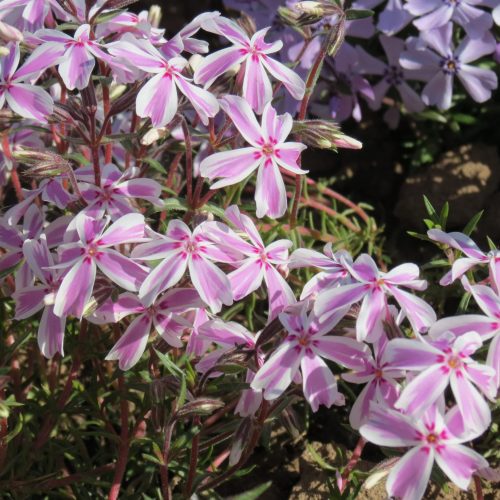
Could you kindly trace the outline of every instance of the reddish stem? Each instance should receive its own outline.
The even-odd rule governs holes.
[[[16,162],[12,154],[10,147],[8,134],[3,132],[2,137],[2,147],[5,157],[12,162],[11,180],[18,200],[20,202],[24,200],[24,196],[19,178],[16,167]]]

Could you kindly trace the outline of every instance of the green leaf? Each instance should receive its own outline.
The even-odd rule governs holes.
[[[436,211],[433,206],[429,199],[424,195],[423,197],[426,210],[433,222],[439,223],[439,218]]]
[[[487,237],[487,240],[489,247],[491,251],[495,251],[497,250],[497,246],[496,245],[491,239],[488,235]]]
[[[346,16],[346,20],[357,20],[366,18],[371,17],[374,15],[374,11],[369,9],[349,9],[345,12]]]
[[[310,443],[309,442],[306,446],[307,451],[310,453],[313,458],[322,469],[330,471],[336,471],[336,468],[327,463],[316,451]]]
[[[143,161],[145,162],[151,167],[155,170],[161,173],[166,174],[167,170],[162,166],[160,162],[152,158],[144,158]]]
[[[463,233],[469,236],[471,235],[471,234],[475,229],[484,212],[484,210],[482,210],[472,217],[463,230]]]
[[[154,350],[158,357],[165,368],[174,376],[181,379],[184,378],[184,374],[182,370],[178,367],[173,362],[168,354],[164,354],[159,351],[155,349]]]
[[[440,224],[441,227],[444,231],[446,226],[447,220],[449,213],[449,203],[445,202],[441,210],[441,212],[439,216]]]
[[[422,118],[441,123],[447,123],[447,119],[441,114],[433,110],[427,110],[422,112],[418,115],[418,116]]]
[[[432,242],[432,240],[425,235],[412,231],[407,231],[407,234],[412,237],[428,242]]]
[[[233,496],[231,496],[232,500],[255,500],[261,497],[261,495],[267,491],[272,485],[272,480],[265,483],[243,493]]]

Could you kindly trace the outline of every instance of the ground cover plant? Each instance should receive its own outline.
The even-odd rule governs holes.
[[[135,12],[133,0],[0,0],[0,200],[0,320],[2,336],[0,378],[0,492],[7,498],[217,498],[240,491],[235,483],[253,484],[240,498],[261,498],[272,485],[255,476],[255,450],[277,454],[276,431],[285,429],[299,449],[319,414],[325,415],[335,443],[350,444],[350,454],[336,467],[313,455],[326,476],[328,497],[350,499],[382,482],[388,497],[412,500],[424,497],[430,484],[472,491],[481,500],[484,486],[498,481],[496,398],[500,380],[500,252],[491,238],[485,246],[474,241],[479,213],[460,231],[449,229],[450,205],[435,206],[425,197],[425,230],[406,235],[429,250],[428,262],[413,263],[400,256],[395,264],[386,250],[383,230],[368,204],[355,202],[314,173],[315,151],[356,152],[362,148],[354,122],[363,136],[377,133],[373,123],[393,129],[410,125],[416,138],[408,146],[410,163],[430,163],[438,124],[457,135],[469,124],[483,134],[485,117],[498,116],[493,94],[497,87],[499,5],[497,1],[441,0],[256,2],[230,0],[187,21],[177,33],[160,28],[161,7]],[[368,470],[359,466],[364,456],[373,464]]]

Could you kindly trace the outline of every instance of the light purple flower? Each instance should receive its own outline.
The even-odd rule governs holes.
[[[435,406],[431,407],[421,419],[417,420],[411,418],[380,404],[372,404],[369,421],[360,428],[361,435],[367,440],[380,446],[395,447],[412,447],[409,451],[403,455],[389,473],[386,485],[388,496],[404,500],[418,500],[422,498],[429,480],[434,462],[436,462],[442,471],[460,488],[466,490],[473,474],[480,469],[487,467],[487,462],[480,454],[461,444],[477,436],[472,433],[460,435],[460,426],[456,424],[455,414],[451,409],[443,419]]]
[[[150,117],[154,127],[161,127],[167,125],[174,117],[178,108],[178,98],[177,89],[189,100],[205,125],[208,123],[208,119],[216,115],[219,108],[216,98],[209,92],[192,84],[182,73],[188,61],[180,56],[168,58],[152,45],[149,41],[136,39],[131,36],[125,36],[119,41],[110,43],[107,47],[110,53],[120,59],[130,67],[134,67],[153,75],[138,93],[136,103],[136,113],[142,117]]]
[[[366,384],[354,403],[349,416],[349,421],[352,428],[357,429],[365,422],[369,415],[371,402],[373,401],[386,404],[387,406],[392,407],[398,398],[400,393],[400,386],[396,379],[402,378],[404,374],[402,370],[394,369],[386,359],[385,352],[388,342],[385,336],[382,336],[379,341],[374,344],[374,356],[368,351],[362,354],[364,365],[363,369],[351,372],[342,374],[342,378],[348,382],[358,384]]]
[[[495,370],[494,387],[484,387],[488,392],[489,397],[495,397],[496,390],[500,385],[500,297],[491,289],[483,285],[470,286],[469,290],[478,305],[485,315],[476,314],[458,315],[451,317],[441,319],[434,324],[429,331],[429,335],[433,338],[438,338],[446,332],[451,332],[455,335],[459,336],[471,331],[477,332],[483,341],[492,340],[489,347],[486,364]]]
[[[405,7],[411,14],[418,17],[413,23],[421,32],[426,32],[443,26],[451,20],[461,26],[470,38],[480,38],[491,28],[493,23],[492,16],[483,10],[477,8],[477,5],[481,5],[481,0],[407,0]]]
[[[287,306],[295,303],[295,298],[292,290],[276,267],[285,268],[288,262],[288,249],[292,246],[292,242],[288,240],[277,240],[266,246],[251,218],[241,213],[235,204],[226,210],[225,214],[227,219],[231,221],[237,229],[245,234],[249,241],[245,241],[223,224],[212,222],[205,224],[212,229],[209,233],[211,239],[223,248],[227,247],[228,252],[232,249],[242,253],[242,257],[235,264],[238,268],[227,275],[231,286],[234,300],[240,300],[259,288],[264,280],[268,289],[269,309],[269,320],[273,319]]]
[[[197,370],[203,373],[209,369],[214,367],[222,356],[229,351],[237,347],[242,347],[252,351],[256,349],[256,337],[244,327],[238,323],[234,322],[225,322],[219,319],[214,319],[203,324],[199,329],[199,336],[218,345],[220,348],[210,353],[196,365]],[[249,388],[242,391],[239,401],[235,409],[235,413],[243,417],[253,415],[259,408],[262,401],[262,391]],[[254,377],[254,372],[248,369],[246,375],[246,382],[251,383]],[[262,362],[262,355],[259,351],[257,354],[257,361],[261,366]]]
[[[252,389],[260,389],[264,391],[264,399],[271,400],[278,398],[297,377],[300,366],[302,377],[304,394],[313,410],[317,411],[320,405],[328,407],[334,404],[344,404],[343,396],[338,392],[335,377],[322,358],[326,358],[348,368],[361,370],[364,366],[363,357],[369,348],[351,338],[327,335],[344,315],[345,309],[329,316],[326,320],[320,321],[314,313],[307,314],[308,303],[304,303],[300,310],[289,313],[284,312],[279,315],[280,320],[287,332],[287,336],[258,371],[251,385]]]
[[[421,40],[429,47],[422,49],[415,46],[411,49],[402,53],[400,63],[405,69],[421,71],[422,75],[428,82],[423,89],[422,98],[427,105],[435,105],[440,109],[447,109],[451,106],[453,90],[453,83],[456,75],[469,94],[477,102],[484,102],[490,98],[492,92],[497,86],[497,75],[491,70],[472,66],[470,63],[496,50],[493,36],[488,32],[481,38],[473,39],[466,37],[455,50],[452,44],[452,24],[448,23],[440,28],[425,32],[421,34]]]
[[[116,302],[109,300],[93,313],[89,320],[98,324],[121,321],[124,317],[131,315],[137,315],[108,354],[105,360],[118,360],[120,369],[127,370],[134,366],[140,359],[146,347],[152,328],[170,345],[177,347],[183,347],[181,336],[184,330],[192,327],[192,323],[181,315],[191,309],[201,307],[202,303],[196,290],[187,288],[183,289],[170,289],[154,303],[148,307],[135,295],[131,293],[122,293]]]
[[[22,83],[24,81],[34,73],[40,72],[40,63],[34,52],[27,60],[23,66],[16,71],[20,60],[20,52],[18,43],[11,43],[6,46],[10,51],[9,55],[0,58],[0,109],[4,107],[5,102],[16,113],[25,118],[32,119],[42,123],[46,123],[48,115],[52,114],[53,106],[53,101],[49,94],[39,87]]]
[[[382,76],[381,80],[373,86],[374,100],[368,101],[368,105],[375,110],[379,110],[382,104],[382,100],[389,90],[393,87],[397,90],[406,108],[410,112],[419,112],[423,110],[425,106],[420,97],[408,84],[407,80],[414,78],[420,79],[416,75],[417,72],[408,70],[402,68],[399,62],[400,55],[405,49],[405,42],[395,37],[380,35],[379,40],[384,50],[387,59],[387,63],[370,55],[362,48],[358,46],[356,48],[363,73]]]
[[[481,337],[475,332],[469,332],[456,337],[451,333],[446,334],[435,340],[428,342],[416,339],[395,339],[390,341],[386,349],[385,359],[395,368],[421,372],[404,387],[395,407],[419,418],[433,404],[437,402],[449,385],[465,422],[469,428],[484,431],[491,422],[491,415],[488,405],[475,388],[474,383],[486,394],[491,394],[491,385],[495,372],[492,368],[475,362],[470,356],[482,345]]]
[[[140,287],[139,296],[144,304],[152,304],[160,292],[175,285],[184,275],[188,269],[191,281],[203,300],[211,309],[215,313],[220,311],[223,305],[231,305],[233,301],[230,283],[226,275],[211,261],[226,262],[232,263],[234,258],[211,241],[209,228],[205,224],[201,224],[191,231],[187,225],[179,220],[170,220],[165,236],[159,235],[153,241],[137,246],[132,253],[133,258],[144,261],[163,260],[150,273]]]
[[[267,72],[283,84],[290,94],[297,100],[301,100],[305,92],[305,84],[297,74],[283,64],[269,57],[269,54],[277,52],[282,48],[282,42],[266,43],[263,39],[270,28],[266,28],[255,33],[251,39],[246,34],[235,22],[223,17],[211,18],[203,23],[203,29],[223,36],[234,44],[230,47],[223,49],[207,56],[195,72],[194,81],[207,87],[211,85],[215,79],[236,65],[242,64],[242,71],[244,71],[242,95],[256,113],[260,114],[264,111],[264,106],[272,100],[272,87]]]
[[[40,0],[2,0],[0,3],[0,12],[2,13],[2,17],[7,16],[9,17],[10,24],[14,25],[22,31],[32,32],[42,27],[51,7],[52,2]]]
[[[361,254],[351,267],[345,260],[344,264],[350,269],[350,274],[357,283],[349,284],[334,288],[328,289],[319,294],[314,307],[315,313],[321,318],[333,313],[338,309],[348,307],[363,299],[356,323],[356,332],[358,340],[376,341],[383,332],[383,321],[387,319],[390,313],[387,300],[387,295],[393,295],[416,332],[425,332],[435,320],[436,316],[431,306],[418,297],[400,289],[400,286],[416,290],[424,290],[427,285],[426,281],[418,279],[420,269],[414,264],[403,264],[386,273],[379,271],[373,259],[368,254]]]
[[[61,281],[58,271],[51,269],[54,265],[53,257],[49,250],[46,237],[43,233],[39,240],[27,239],[23,245],[23,254],[30,269],[41,283],[17,289],[12,296],[16,303],[16,311],[15,320],[21,320],[30,317],[42,309],[43,311],[38,328],[38,343],[40,350],[45,357],[51,358],[58,352],[64,355],[63,344],[66,320],[65,316],[59,317],[54,314],[54,300]]]
[[[402,0],[388,0],[384,9],[379,13],[378,18],[377,29],[383,33],[390,36],[396,34],[409,24],[413,17],[405,8]],[[372,9],[378,6],[384,2],[384,0],[357,0],[353,3],[352,8],[357,9]]]
[[[475,266],[479,264],[488,265],[489,269],[489,275],[492,287],[498,292],[500,291],[500,252],[496,251],[491,251],[487,253],[482,252],[474,241],[468,236],[462,233],[456,232],[446,233],[438,229],[430,229],[427,234],[429,238],[440,243],[451,247],[464,253],[466,257],[459,258],[454,261],[452,265],[452,269],[441,278],[440,284],[445,286],[450,284],[457,279],[461,277]]]
[[[307,267],[316,267],[323,270],[312,278],[304,285],[300,298],[302,300],[309,298],[315,299],[319,293],[324,290],[351,282],[349,268],[344,263],[352,264],[352,258],[348,252],[343,250],[336,252],[333,251],[331,243],[326,243],[322,254],[312,249],[300,248],[294,251],[290,258],[289,267],[291,269]]]
[[[91,75],[95,65],[95,57],[108,63],[112,63],[112,58],[102,50],[98,42],[90,39],[90,25],[82,24],[76,31],[73,37],[61,31],[49,29],[38,30],[34,35],[34,39],[44,42],[33,52],[32,57],[36,57],[44,66],[44,69],[57,64],[59,73],[65,85],[69,90],[78,89],[83,89],[88,86]]]
[[[287,113],[279,116],[269,102],[265,107],[260,126],[250,106],[243,98],[235,96],[226,96],[220,100],[221,106],[231,119],[236,127],[243,137],[251,146],[249,147],[216,153],[204,159],[200,166],[201,175],[210,179],[223,178],[211,186],[211,190],[238,183],[250,175],[254,170],[258,169],[255,197],[256,205],[256,214],[259,218],[267,215],[273,218],[279,218],[285,213],[287,206],[286,189],[279,168],[280,167],[294,174],[299,175],[307,173],[298,166],[297,161],[305,147],[303,144],[295,142],[285,142],[291,131],[293,121],[291,115]]]
[[[138,169],[133,168],[123,172],[112,164],[102,166],[101,179],[101,187],[94,185],[94,175],[92,167],[83,167],[75,171],[81,193],[88,204],[83,211],[88,217],[101,218],[107,213],[114,220],[128,213],[137,212],[137,208],[134,205],[134,198],[143,199],[157,206],[164,205],[159,197],[161,193],[161,186],[155,180],[146,178],[134,178],[138,173]]]
[[[64,244],[59,248],[60,254],[60,262],[56,268],[69,268],[63,279],[55,300],[54,312],[58,316],[66,316],[71,314],[81,318],[93,291],[97,268],[117,285],[129,291],[137,291],[147,275],[147,270],[111,247],[124,244],[144,241],[144,232],[145,228],[143,215],[134,213],[125,215],[106,228],[106,220],[94,220],[81,213],[76,217],[75,224],[78,237],[78,241]]]

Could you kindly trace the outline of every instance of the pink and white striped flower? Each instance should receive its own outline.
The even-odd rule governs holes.
[[[143,215],[134,213],[125,215],[117,220],[106,229],[107,221],[103,220],[94,220],[81,213],[76,217],[75,224],[78,237],[78,241],[64,244],[60,248],[60,262],[56,267],[68,270],[63,279],[55,300],[54,313],[60,317],[72,314],[78,317],[82,316],[93,291],[97,267],[105,275],[121,287],[129,291],[137,291],[147,275],[147,269],[139,265],[113,248],[114,246],[144,241],[145,224]]]
[[[59,317],[54,314],[54,299],[61,282],[60,272],[53,269],[54,261],[48,246],[46,236],[42,233],[39,240],[27,239],[23,245],[23,254],[28,266],[41,283],[17,289],[12,296],[16,304],[16,312],[15,319],[22,320],[32,316],[43,308],[43,312],[39,324],[37,337],[40,350],[45,357],[51,358],[58,352],[64,355],[63,347],[66,317]]]
[[[474,383],[487,396],[492,397],[492,383],[495,372],[492,368],[478,363],[471,358],[472,354],[482,346],[481,337],[475,332],[469,332],[457,337],[450,333],[430,342],[408,339],[395,339],[390,341],[386,349],[385,359],[394,368],[421,372],[404,387],[395,407],[419,418],[433,404],[440,399],[449,384],[464,420],[471,429],[486,429],[491,421],[491,414],[487,403],[475,388]]]
[[[256,214],[260,219],[266,215],[273,218],[281,217],[285,213],[287,206],[286,190],[280,171],[280,167],[296,175],[301,175],[308,172],[298,167],[297,161],[306,146],[296,142],[284,142],[291,132],[293,121],[291,115],[287,113],[279,116],[269,102],[265,107],[262,117],[261,125],[259,125],[254,114],[249,105],[243,98],[229,95],[221,99],[220,104],[242,136],[252,146],[244,148],[221,152],[213,154],[203,160],[200,165],[201,176],[211,179],[222,178],[211,186],[211,190],[239,183],[251,174],[254,170],[258,169],[256,185],[255,199],[257,207]]]
[[[271,400],[276,399],[286,390],[293,380],[297,378],[300,367],[302,377],[304,394],[313,410],[317,411],[320,405],[329,407],[335,404],[340,405],[344,404],[343,395],[338,392],[335,377],[322,358],[330,359],[342,366],[359,370],[364,368],[364,355],[368,352],[368,347],[351,338],[328,335],[345,313],[344,309],[320,321],[313,312],[307,314],[308,303],[304,303],[300,310],[289,313],[284,312],[279,315],[280,320],[287,332],[287,336],[256,374],[251,386],[254,390],[263,390],[265,400]]]
[[[467,489],[472,475],[477,471],[488,466],[487,462],[480,454],[461,444],[476,437],[478,433],[463,434],[453,411],[449,411],[444,418],[439,413],[435,405],[429,408],[422,418],[417,420],[379,404],[372,404],[369,421],[360,428],[361,435],[367,440],[378,445],[390,447],[411,447],[409,451],[403,455],[389,473],[386,486],[389,497],[404,500],[420,500],[424,494],[435,462],[451,481],[463,490]]]
[[[235,22],[223,17],[216,17],[203,22],[203,29],[223,36],[233,43],[233,46],[218,51],[206,57],[203,62],[196,70],[194,77],[195,82],[209,87],[217,77],[223,74],[235,65],[242,64],[243,80],[242,95],[256,113],[261,114],[266,104],[272,100],[272,86],[267,71],[277,80],[282,83],[295,100],[301,100],[305,92],[305,84],[297,74],[285,65],[273,59],[268,55],[279,51],[284,43],[280,41],[269,43],[265,42],[264,38],[269,28],[266,28],[255,33],[251,39],[246,34]]]
[[[39,87],[27,84],[22,82],[29,78],[35,73],[39,73],[45,67],[35,53],[32,54],[21,68],[17,69],[20,59],[20,51],[18,43],[11,43],[6,45],[10,54],[0,58],[0,109],[2,109],[5,103],[16,113],[22,117],[35,120],[46,124],[47,118],[53,112],[53,101],[49,94]]]
[[[288,261],[288,249],[293,245],[290,240],[277,240],[266,247],[254,223],[250,217],[241,213],[235,204],[226,210],[225,214],[227,219],[231,221],[237,229],[245,234],[249,241],[245,241],[223,224],[208,222],[207,226],[211,227],[210,238],[220,246],[228,251],[235,250],[241,252],[243,258],[236,262],[237,269],[228,274],[234,300],[240,300],[259,288],[264,280],[268,290],[269,306],[269,320],[273,319],[287,306],[295,303],[295,297],[292,290],[280,273],[277,268],[286,268]]]
[[[154,127],[161,127],[167,125],[174,117],[178,108],[178,98],[177,89],[189,100],[204,124],[208,124],[208,119],[215,116],[219,110],[219,106],[215,97],[209,92],[192,84],[182,73],[188,62],[185,58],[178,56],[171,58],[166,57],[147,40],[140,40],[126,35],[119,41],[110,43],[107,47],[110,53],[131,67],[139,69],[149,74],[153,75],[138,93],[136,103],[136,111],[138,116],[145,117],[150,117]]]
[[[446,233],[438,229],[432,229],[427,232],[429,238],[440,243],[460,251],[467,256],[455,260],[452,265],[452,269],[441,278],[440,284],[445,286],[450,284],[457,279],[461,277],[475,266],[481,264],[487,264],[489,267],[489,273],[492,287],[498,292],[500,292],[500,251],[491,251],[487,253],[482,252],[474,241],[468,236],[462,233],[456,232]]]
[[[446,332],[451,332],[457,336],[473,331],[478,333],[483,341],[491,340],[487,357],[486,364],[495,370],[494,388],[500,388],[500,296],[490,288],[483,285],[470,286],[469,290],[479,307],[485,315],[475,314],[458,315],[448,318],[444,318],[436,322],[429,331],[429,335],[433,338],[438,338]]]
[[[161,292],[177,284],[188,269],[192,283],[202,299],[211,309],[215,313],[220,311],[223,305],[231,305],[233,301],[230,284],[226,275],[211,261],[226,262],[233,262],[233,258],[211,241],[209,228],[204,224],[200,224],[192,232],[187,225],[179,220],[170,220],[165,236],[157,234],[157,238],[147,243],[137,246],[132,253],[132,258],[143,261],[162,260],[150,273],[140,287],[139,296],[145,305],[152,304]]]
[[[95,57],[110,64],[114,64],[112,58],[104,52],[97,41],[90,38],[91,27],[87,24],[83,24],[78,27],[73,37],[59,30],[45,29],[38,30],[33,37],[37,41],[43,42],[33,53],[31,57],[36,58],[43,64],[45,69],[51,66],[58,65],[58,71],[65,85],[70,90],[87,88],[95,63]]]
[[[344,250],[334,252],[331,243],[327,243],[324,248],[323,254],[312,249],[300,248],[294,251],[290,257],[289,268],[294,269],[308,267],[315,267],[321,269],[322,271],[309,280],[304,286],[301,294],[300,299],[303,300],[309,297],[314,298],[324,290],[338,286],[347,284],[352,281],[350,275],[349,268],[344,262],[351,266],[352,264],[352,258],[350,254]]]
[[[159,198],[161,194],[161,186],[157,181],[147,178],[134,178],[138,173],[138,169],[135,168],[122,172],[113,164],[103,166],[101,173],[101,187],[94,185],[94,175],[92,167],[82,167],[75,172],[83,198],[87,201],[88,205],[84,208],[84,212],[88,217],[101,218],[106,214],[114,220],[128,213],[137,211],[133,204],[135,198],[143,199],[157,206],[162,206],[163,202]]]
[[[343,373],[342,378],[348,382],[356,384],[366,384],[353,405],[350,412],[349,421],[352,428],[357,429],[365,422],[369,415],[371,402],[373,401],[386,404],[387,406],[392,407],[398,398],[400,393],[400,386],[396,379],[404,377],[404,372],[393,368],[390,363],[386,361],[385,354],[385,350],[388,343],[386,337],[382,336],[378,342],[374,344],[374,356],[368,351],[362,354],[364,365],[362,370],[354,371],[350,373]]]
[[[356,259],[353,265],[344,260],[344,264],[349,270],[352,277],[357,283],[349,284],[334,288],[328,289],[320,293],[315,304],[315,313],[321,318],[330,314],[340,308],[349,307],[362,299],[362,303],[356,323],[356,331],[358,340],[362,341],[366,340],[373,341],[379,338],[383,331],[383,321],[389,317],[390,313],[387,299],[387,295],[393,295],[416,332],[425,332],[436,319],[436,315],[431,306],[418,297],[400,289],[401,286],[416,290],[424,290],[427,286],[427,282],[419,279],[419,268],[414,264],[407,263],[396,267],[388,272],[380,272],[373,260],[368,254],[363,254]]]
[[[147,307],[136,295],[127,292],[121,295],[116,302],[109,300],[93,313],[89,319],[93,322],[100,324],[120,321],[125,317],[131,315],[137,315],[108,354],[105,360],[118,360],[120,369],[127,370],[134,366],[140,359],[146,347],[152,328],[170,345],[177,347],[183,347],[181,336],[184,330],[192,327],[192,323],[181,315],[189,310],[201,307],[202,303],[195,289],[183,288],[169,290],[153,304]]]

